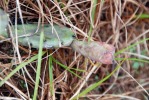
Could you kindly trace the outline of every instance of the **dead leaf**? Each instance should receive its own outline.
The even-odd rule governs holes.
[[[113,64],[113,59],[114,61],[113,57],[115,56],[113,56],[115,52],[115,47],[112,45],[108,44],[104,42],[100,42],[92,41],[88,42],[86,41],[82,41],[74,40],[72,44],[71,45],[72,48],[79,53],[86,57],[90,58],[92,60],[103,63],[104,64]]]

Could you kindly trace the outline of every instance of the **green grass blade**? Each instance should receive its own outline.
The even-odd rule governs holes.
[[[38,58],[38,55],[36,55],[32,57],[28,60],[29,61],[23,62],[19,65],[17,66],[16,67],[11,73],[10,71],[10,74],[5,77],[1,82],[0,80],[0,86],[2,86],[5,82],[6,81],[11,77],[18,71],[22,68],[26,66],[28,64],[32,62]],[[43,52],[42,55],[46,53],[44,52]]]
[[[42,58],[42,54],[43,50],[42,52],[43,44],[44,36],[44,32],[42,31],[40,35],[40,42],[39,47],[38,58],[38,62],[36,76],[36,80],[34,92],[33,100],[36,100],[38,91],[39,81],[40,77],[41,65]]]
[[[73,68],[69,68],[72,70],[74,70],[80,72],[87,72],[85,70]]]
[[[124,59],[121,63],[121,64],[117,65],[117,67],[108,75],[104,78],[98,82],[93,84],[89,87],[76,96],[72,99],[74,100],[78,98],[86,95],[86,94],[94,89],[100,85],[105,81],[111,77],[120,67],[122,63],[127,59]]]
[[[115,55],[116,56],[121,53],[124,52],[124,51],[129,49],[137,45],[138,44],[145,42],[143,41],[148,41],[149,39],[149,38],[147,38],[142,40],[141,40],[136,43],[133,44],[123,49],[116,52]]]
[[[149,61],[147,60],[135,58],[127,58],[127,60],[135,61],[140,62],[149,63]],[[124,60],[126,58],[115,58],[115,60]]]
[[[53,82],[53,67],[52,60],[52,56],[49,56],[49,74],[50,84],[49,89],[51,93],[52,96],[53,94],[53,88],[54,90],[53,85],[54,87]]]
[[[90,1],[93,2],[93,7],[91,13],[91,21],[94,26],[95,17],[96,7],[98,1],[96,0],[92,0],[94,1]],[[93,32],[93,28],[91,24],[90,27],[88,34],[89,35],[89,39],[90,41],[92,30]]]
[[[144,13],[140,15],[135,15],[134,18],[144,19],[148,19],[149,18],[149,14],[146,14]]]
[[[69,69],[69,67],[62,64],[53,58],[53,61],[65,69],[68,70],[68,71],[81,79],[81,77]]]

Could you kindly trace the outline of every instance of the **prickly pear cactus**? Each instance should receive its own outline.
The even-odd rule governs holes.
[[[74,34],[70,29],[65,27],[61,27],[57,25],[54,25],[54,27],[52,27],[49,25],[44,25],[44,27],[42,27],[41,26],[38,28],[37,24],[24,24],[24,26],[22,25],[17,25],[17,29],[18,39],[19,44],[25,46],[29,46],[29,43],[32,48],[39,48],[40,33],[42,32],[41,29],[43,28],[44,32],[43,48],[49,49],[50,48],[55,48],[63,46],[71,46],[73,49],[74,50],[83,55],[95,61],[102,62],[100,63],[107,64],[112,64],[113,62],[113,56],[115,52],[115,49],[113,45],[107,44],[103,42],[97,42],[93,41],[91,42],[83,41],[79,41],[74,38]],[[6,38],[8,38],[6,27],[8,24],[8,16],[4,11],[0,10],[0,35]],[[10,31],[15,38],[15,26],[12,26],[10,30]]]
[[[5,33],[6,33],[7,29],[6,31],[6,28],[8,24],[8,14],[2,10],[0,8],[0,34]]]
[[[43,48],[49,49],[50,48],[55,48],[63,46],[69,46],[72,42],[74,39],[74,34],[70,29],[65,27],[61,27],[57,25],[55,25],[52,27],[49,25],[45,25],[43,28],[44,33]],[[37,24],[24,24],[24,26],[25,30],[24,30],[22,25],[17,25],[18,40],[19,44],[23,45],[24,46],[28,46],[28,42],[32,48],[39,48],[39,44],[41,29],[43,27],[39,27],[39,30]],[[14,35],[15,31],[12,27],[12,32]]]
[[[50,48],[54,48],[64,46],[69,46],[72,42],[74,39],[74,34],[70,29],[65,27],[61,27],[57,25],[54,25],[53,27],[50,25],[44,25],[43,29],[44,31],[44,37],[45,35],[43,42],[44,40],[43,44],[43,48],[49,49]],[[42,28],[41,26],[38,28],[37,24],[24,24],[24,26],[22,25],[17,25],[17,29],[18,39],[19,44],[25,46],[29,46],[29,45],[33,48],[39,48],[39,44],[41,29]],[[0,35],[6,38],[8,38],[9,37],[7,33],[7,29],[6,28],[8,24],[8,14],[4,12],[4,11],[0,9]],[[10,30],[12,34],[15,38],[15,26],[12,26]]]

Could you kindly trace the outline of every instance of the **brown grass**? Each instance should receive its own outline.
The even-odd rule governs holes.
[[[18,0],[0,0],[0,7],[10,14],[10,22],[14,24],[16,18],[18,24],[22,23],[21,20],[23,20],[23,23],[39,23],[37,24],[46,23],[62,25],[67,27],[71,27],[76,34],[78,39],[82,40],[87,39],[90,27],[93,27],[93,31],[91,32],[91,36],[92,40],[99,41],[107,42],[113,44],[116,48],[116,52],[129,46],[134,43],[135,43],[144,38],[149,38],[149,19],[134,18],[134,16],[144,13],[149,14],[149,4],[148,0],[104,0],[104,3],[101,3],[102,0],[98,0],[95,13],[94,22],[91,22],[91,17],[90,13],[93,6],[90,0],[68,0],[41,0],[40,5],[34,0],[19,0],[18,4],[17,3]],[[114,70],[115,66],[109,65],[104,65],[93,62],[86,58],[76,53],[70,48],[61,48],[50,50],[44,50],[48,51],[44,56],[42,63],[41,70],[41,74],[40,85],[38,93],[38,100],[68,100],[88,87],[92,84],[104,78],[108,74]],[[145,92],[146,89],[147,92],[149,88],[148,69],[148,63],[143,63],[143,65],[139,65],[139,69],[134,69],[133,66],[136,61],[126,60],[121,66],[123,70],[121,68],[111,77],[106,81],[83,97],[79,98],[79,100],[85,100],[83,99],[92,100],[110,100],[120,100],[123,98],[127,99],[140,100],[146,100],[149,96]],[[11,97],[23,99],[28,99],[32,97],[34,90],[34,85],[36,73],[37,61],[36,61],[29,64],[18,72],[1,87],[0,88],[0,98],[11,98]],[[12,45],[14,43],[4,42],[0,44],[0,80],[7,76],[15,67],[17,65],[34,55],[38,53],[38,49],[31,49],[20,45],[18,49]],[[143,44],[139,44],[133,49],[133,53],[129,50],[126,51],[115,57],[117,58],[137,58],[141,59],[143,57],[147,60],[149,60],[149,44],[146,40]],[[52,94],[49,88],[50,82],[49,78],[48,57],[51,53],[54,59],[67,66],[71,69],[72,68],[84,70],[86,72],[81,72],[73,70],[75,73],[81,77],[81,79],[69,72],[65,69],[61,67],[56,63],[53,62],[53,92]],[[145,49],[145,55],[141,54]],[[138,83],[144,88],[144,89],[139,87]],[[120,63],[121,59],[116,61]],[[23,85],[28,84],[28,87]],[[15,14],[15,13],[17,12],[17,18]],[[127,71],[128,73],[124,72]]]

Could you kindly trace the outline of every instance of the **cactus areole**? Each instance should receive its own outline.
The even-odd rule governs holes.
[[[79,40],[75,39],[75,35],[71,29],[65,27],[61,27],[57,25],[52,26],[47,24],[42,27],[37,25],[38,24],[29,24],[17,25],[17,27],[16,29],[15,27],[15,25],[10,28],[8,32],[8,30],[7,25],[9,24],[8,21],[8,14],[4,12],[4,11],[0,9],[0,36],[7,38],[9,38],[8,34],[9,31],[15,37],[16,30],[17,29],[17,33],[18,41],[19,44],[25,46],[29,46],[29,45],[33,48],[37,48],[38,50],[39,46],[40,34],[42,30],[41,29],[43,28],[44,32],[43,48],[49,49],[52,48],[56,48],[64,46],[68,46],[72,47],[73,50],[81,54],[86,57],[90,58],[92,60],[103,63],[104,64],[112,64],[113,62],[113,56],[115,52],[115,49],[113,45],[107,44],[103,42],[91,41],[90,42],[84,41],[77,41]]]

